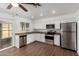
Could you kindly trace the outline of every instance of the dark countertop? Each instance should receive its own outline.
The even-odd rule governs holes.
[[[61,33],[56,33],[53,35],[61,35]]]
[[[34,34],[46,34],[46,32],[24,32],[22,33],[15,33],[15,35],[23,35]]]
[[[24,32],[22,33],[15,33],[15,35],[23,35],[34,34],[47,34],[47,32]],[[61,35],[61,33],[56,33],[53,35]]]

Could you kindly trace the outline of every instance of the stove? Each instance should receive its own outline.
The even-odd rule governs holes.
[[[50,31],[49,30],[45,36],[45,39],[54,40],[54,36],[55,32]]]
[[[55,32],[53,29],[55,29],[55,25],[53,24],[47,24],[46,27],[47,31],[48,29],[46,36],[45,34],[45,39],[54,40],[54,36]]]

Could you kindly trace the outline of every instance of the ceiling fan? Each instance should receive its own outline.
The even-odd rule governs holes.
[[[39,6],[41,6],[41,4],[37,3],[16,3],[18,6],[19,7],[26,12],[29,11],[21,4],[27,4],[32,5],[37,8]],[[10,3],[7,8],[7,9],[11,9],[13,7],[12,3]]]

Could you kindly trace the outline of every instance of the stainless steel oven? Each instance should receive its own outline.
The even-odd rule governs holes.
[[[46,27],[47,31],[48,29],[46,36],[45,34],[45,39],[49,39],[53,40],[54,38],[54,34],[53,29],[55,29],[55,25],[53,24],[47,24]]]

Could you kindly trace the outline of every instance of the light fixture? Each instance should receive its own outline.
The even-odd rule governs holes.
[[[13,5],[11,6],[18,7],[18,4],[16,3],[10,3]]]
[[[52,14],[55,14],[57,12],[54,10],[52,10]]]
[[[41,13],[40,16],[43,16],[43,13]]]

